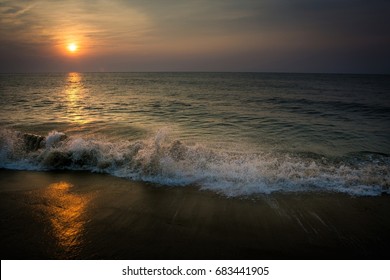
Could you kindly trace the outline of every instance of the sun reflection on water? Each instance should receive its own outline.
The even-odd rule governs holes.
[[[85,213],[87,206],[91,199],[91,197],[87,195],[82,195],[71,192],[73,185],[67,182],[57,182],[49,185],[47,189],[45,189],[44,195],[47,200],[48,207],[46,213],[50,221],[52,228],[52,233],[61,248],[67,253],[77,250],[77,248],[81,246],[83,241],[83,234],[86,221],[85,217]]]
[[[74,105],[76,105],[78,100],[80,99],[80,96],[82,88],[81,74],[76,72],[70,72],[72,73],[68,73],[67,79],[66,90],[67,96],[70,102]]]
[[[85,111],[84,109],[86,105],[86,92],[84,87],[82,74],[76,72],[68,73],[65,91],[66,100],[65,101],[67,105],[67,117],[70,122],[82,126],[90,122],[86,117]]]

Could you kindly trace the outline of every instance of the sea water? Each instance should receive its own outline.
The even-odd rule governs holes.
[[[0,168],[44,171],[59,170],[82,170],[109,174],[130,179],[156,183],[162,186],[193,186],[214,191],[227,196],[242,196],[283,192],[341,192],[353,195],[381,195],[390,193],[390,76],[381,75],[238,73],[49,73],[45,74],[0,74]]]

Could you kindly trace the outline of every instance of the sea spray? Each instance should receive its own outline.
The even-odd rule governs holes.
[[[211,148],[199,143],[190,145],[179,139],[173,139],[167,130],[163,129],[150,138],[134,141],[113,141],[76,135],[68,136],[61,132],[53,131],[46,136],[34,135],[6,129],[1,129],[0,134],[0,167],[4,168],[26,170],[81,170],[104,173],[134,180],[140,180],[165,185],[184,186],[193,185],[229,196],[246,196],[256,194],[269,194],[275,192],[330,191],[346,193],[353,195],[374,195],[389,194],[390,176],[390,156],[383,154],[362,152],[338,157],[328,157],[312,153],[296,153],[277,151],[260,151],[256,153],[232,152],[228,150]]]

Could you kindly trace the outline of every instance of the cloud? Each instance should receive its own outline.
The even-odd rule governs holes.
[[[57,46],[62,45],[71,40],[82,41],[84,48],[91,48],[104,47],[114,49],[128,42],[132,39],[137,40],[147,31],[148,25],[147,17],[126,6],[116,4],[111,1],[99,1],[99,5],[86,1],[40,1],[28,5],[23,1],[1,1],[0,12],[2,13],[0,23],[3,27],[0,31],[1,36],[5,42],[11,43],[30,44],[33,48],[36,43],[44,43],[49,46]]]
[[[340,71],[358,63],[352,63],[360,55],[362,61],[374,61],[366,64],[367,70],[362,63],[360,71],[375,71],[375,62],[381,70],[390,68],[382,65],[389,61],[390,38],[388,34],[390,2],[382,0],[365,1],[361,0],[265,0],[261,1],[253,0],[204,0],[192,1],[170,0],[154,1],[150,0],[110,1],[106,0],[32,1],[17,0],[13,1],[0,0],[0,61],[8,61],[1,66],[1,71],[5,71],[14,57],[20,66],[23,60],[33,65],[34,57],[41,60],[46,59],[46,65],[59,65],[67,60],[63,49],[67,42],[76,41],[80,42],[80,53],[78,65],[85,63],[85,70],[99,61],[111,65],[112,70],[125,68],[125,63],[136,65],[143,69],[142,62],[150,66],[150,70],[164,68],[160,65],[175,65],[175,70],[181,65],[186,69],[201,67],[212,69],[213,65],[206,66],[208,60],[221,65],[232,72],[236,69],[254,69],[266,71],[271,68],[289,70],[284,61],[291,61],[291,72],[310,68],[307,64],[314,61],[319,68],[330,69],[330,62]],[[310,59],[296,59],[300,57],[310,57]],[[293,61],[301,61],[301,66]],[[115,63],[110,62],[110,56]],[[153,60],[156,65],[153,69]]]

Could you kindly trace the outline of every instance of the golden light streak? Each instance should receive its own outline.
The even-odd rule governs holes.
[[[76,255],[84,242],[84,234],[86,219],[86,212],[88,205],[92,198],[91,194],[82,194],[75,192],[72,190],[74,186],[70,182],[60,181],[49,185],[39,193],[39,199],[43,202],[39,204],[44,213],[44,217],[50,222],[50,229],[49,233],[54,237],[60,249],[59,254],[60,252],[64,253],[64,257],[69,258],[73,255]]]

